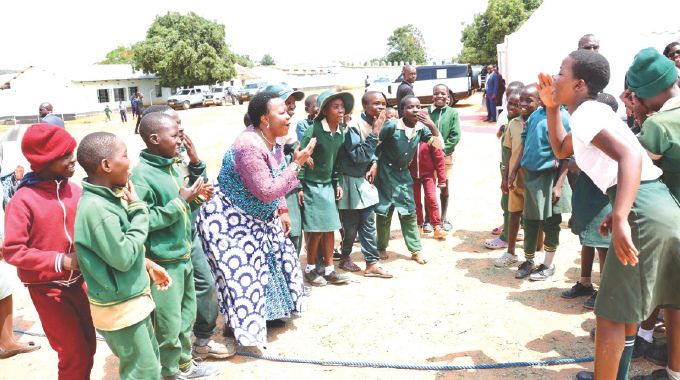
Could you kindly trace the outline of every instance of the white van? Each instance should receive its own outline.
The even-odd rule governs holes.
[[[473,94],[472,71],[470,64],[450,64],[446,65],[420,66],[416,68],[417,77],[413,87],[414,95],[419,98],[421,104],[431,104],[433,87],[438,84],[443,84],[447,85],[449,89],[450,105],[456,104],[459,100],[467,98]],[[400,74],[393,82],[379,81],[375,81],[366,89],[369,91],[378,91],[383,93],[386,97],[389,106],[395,106],[397,89],[403,80],[403,74]]]

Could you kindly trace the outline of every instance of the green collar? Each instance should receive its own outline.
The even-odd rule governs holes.
[[[157,167],[167,167],[173,165],[180,159],[176,157],[168,158],[162,157],[149,152],[149,149],[145,149],[140,152],[140,160],[152,166]]]
[[[83,191],[88,192],[95,194],[112,201],[119,201],[124,195],[122,188],[117,188],[116,190],[112,190],[106,187],[92,184],[87,181],[87,178],[84,178],[81,183],[83,188]]]

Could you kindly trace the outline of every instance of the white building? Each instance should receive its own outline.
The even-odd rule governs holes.
[[[47,68],[31,66],[17,73],[0,75],[0,120],[20,118],[37,115],[39,104],[46,101],[52,103],[55,114],[63,114],[66,120],[96,112],[102,112],[107,104],[114,111],[118,109],[119,102],[123,101],[129,109],[132,94],[140,91],[144,96],[144,101],[146,105],[166,102],[171,93],[171,88],[160,87],[160,79],[155,75],[132,70],[131,64],[112,65],[95,65],[72,68],[66,72],[59,72]]]

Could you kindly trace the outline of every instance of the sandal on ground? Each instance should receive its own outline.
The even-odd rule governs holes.
[[[499,235],[503,232],[504,228],[504,225],[500,225],[492,230],[492,234],[495,235]]]
[[[352,272],[356,272],[361,271],[360,267],[353,263],[349,257],[345,258],[344,256],[340,261],[338,267],[341,269],[345,271]]]
[[[367,277],[383,278],[387,279],[389,278],[393,278],[393,275],[379,266],[375,266],[375,267],[371,269],[367,269],[364,273],[364,276]]]
[[[414,252],[416,253],[412,253],[411,259],[415,261],[420,264],[425,264],[428,262],[427,260],[422,253],[418,252]]]
[[[24,347],[12,350],[8,350],[0,349],[0,359],[5,359],[19,354],[32,352],[37,350],[41,348],[41,346],[40,345],[36,345],[33,341],[27,343]]]

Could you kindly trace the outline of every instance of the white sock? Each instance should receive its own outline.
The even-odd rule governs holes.
[[[305,268],[305,273],[310,273],[316,269],[315,265],[313,265],[307,264]]]
[[[330,275],[334,270],[334,266],[332,265],[330,266],[326,266],[325,268],[325,272],[324,272],[326,276]]]
[[[587,287],[592,285],[591,278],[592,277],[580,277],[580,281],[579,281],[583,286]]]
[[[644,339],[646,341],[650,343],[653,343],[653,329],[647,330],[646,330],[641,327],[640,326],[637,335]]]
[[[666,370],[668,375],[670,379],[675,380],[680,380],[680,372],[671,370],[667,365]]]
[[[545,254],[544,262],[543,263],[546,267],[550,268],[552,265],[554,257],[556,252],[554,252],[546,251]]]

